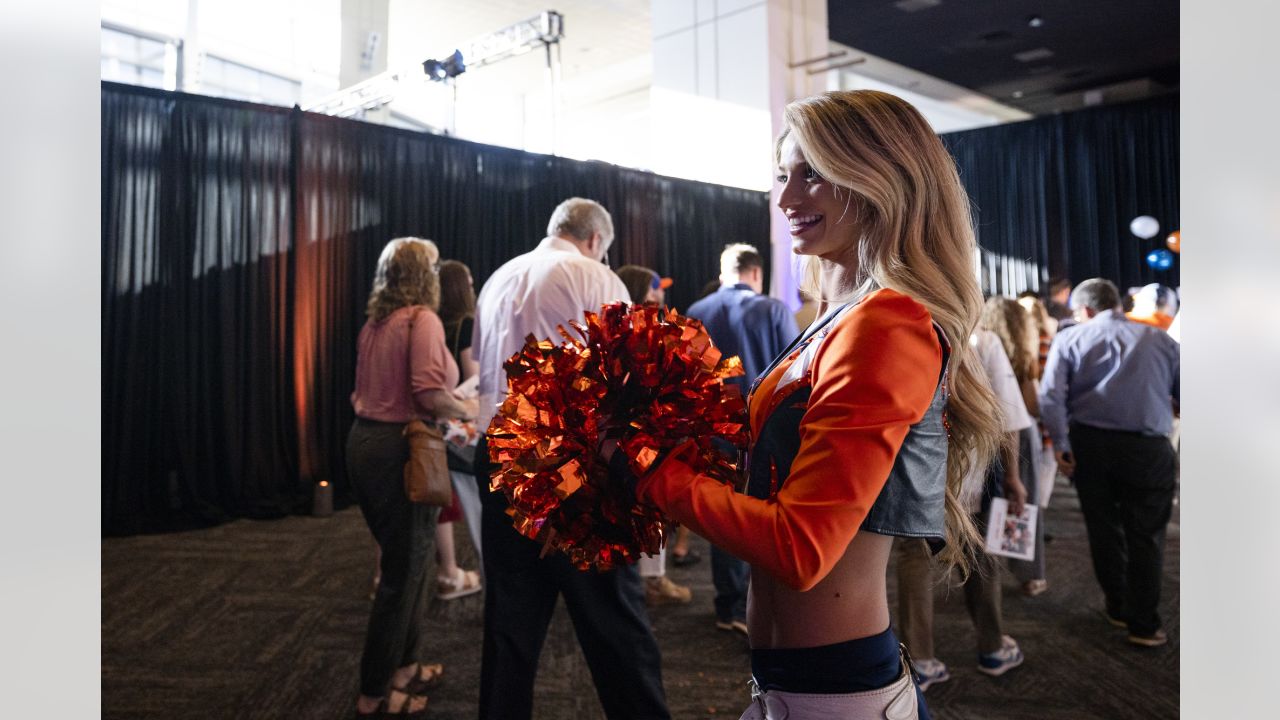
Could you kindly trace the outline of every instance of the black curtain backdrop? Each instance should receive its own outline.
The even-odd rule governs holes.
[[[435,240],[444,256],[468,263],[479,285],[498,265],[539,243],[554,206],[573,194],[598,200],[613,214],[617,238],[609,256],[613,265],[642,264],[676,280],[667,301],[683,310],[718,272],[719,251],[730,241],[756,244],[768,259],[768,194],[663,177],[597,162],[580,162],[265,106],[102,83],[103,527],[105,535],[161,531],[246,517],[265,518],[308,511],[315,481],[331,480],[341,506],[346,498],[343,447],[352,416],[349,397],[354,379],[355,345],[378,254],[387,240],[408,234]]]
[[[289,327],[290,119],[287,111],[222,103],[189,103],[167,96],[104,90],[102,111],[103,313],[103,528],[110,533],[169,528],[185,516],[213,522],[239,516],[268,516],[285,511],[296,499],[298,484]]]
[[[1153,249],[1164,248],[1166,235],[1179,228],[1179,140],[1178,95],[1087,110],[940,136],[956,158],[960,176],[970,196],[982,255],[982,283],[988,293],[1013,295],[1025,289],[1041,290],[1051,277],[1068,277],[1076,283],[1091,277],[1109,278],[1122,289],[1155,282],[1178,287],[1180,255],[1168,271],[1150,269],[1144,257]],[[1142,214],[1157,218],[1162,229],[1156,237],[1145,241],[1130,234],[1129,221]]]

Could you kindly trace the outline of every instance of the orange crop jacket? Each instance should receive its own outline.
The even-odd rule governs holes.
[[[884,534],[942,539],[947,443],[944,424],[946,341],[923,305],[902,293],[883,288],[827,317],[825,324],[787,352],[756,384],[748,401],[753,440],[747,494],[695,471],[681,458],[694,447],[691,442],[676,448],[636,485],[639,499],[653,503],[718,546],[801,591],[812,588],[832,569],[860,528]]]

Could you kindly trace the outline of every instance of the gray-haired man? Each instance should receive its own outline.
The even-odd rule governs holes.
[[[1158,612],[1166,525],[1170,518],[1176,480],[1176,456],[1168,438],[1179,394],[1179,344],[1160,329],[1127,320],[1121,312],[1119,291],[1110,281],[1094,278],[1080,283],[1070,297],[1078,324],[1059,333],[1051,345],[1040,392],[1041,417],[1053,440],[1060,470],[1075,481],[1087,528],[1094,570],[1106,598],[1106,619],[1116,626],[1128,626],[1130,643],[1151,648],[1168,642]]]
[[[541,544],[516,532],[506,514],[508,503],[501,493],[488,491],[490,469],[485,440],[476,451],[476,473],[483,503],[482,532],[485,598],[479,717],[483,720],[527,720],[532,714],[533,691],[539,656],[557,599],[562,595],[607,718],[669,720],[660,671],[660,653],[649,623],[640,576],[634,565],[603,572],[577,570],[562,553],[540,558]],[[625,285],[603,262],[614,235],[610,214],[595,201],[571,197],[554,209],[546,236],[535,249],[509,261],[491,275],[478,297],[472,347],[479,367],[479,427],[486,427],[507,393],[504,361],[521,348],[527,335],[556,340],[556,328],[609,302],[630,300]]]

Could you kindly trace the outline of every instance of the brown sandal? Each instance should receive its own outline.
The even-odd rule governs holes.
[[[424,691],[432,689],[440,685],[444,670],[443,664],[439,663],[425,664],[419,663],[414,676],[406,685],[406,689],[413,695],[423,695]]]
[[[421,708],[415,711],[410,709],[416,700],[428,701],[427,697],[419,693],[411,692],[410,688],[407,686],[402,688],[390,688],[379,704],[377,710],[371,713],[355,713],[356,720],[426,720],[429,702],[425,702]],[[397,710],[391,710],[389,705],[393,693],[398,693],[406,697]]]

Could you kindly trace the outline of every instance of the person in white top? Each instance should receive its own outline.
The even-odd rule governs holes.
[[[970,339],[970,343],[981,363],[1001,411],[1004,432],[1012,437],[1001,455],[1003,467],[1005,496],[1012,505],[1016,499],[1019,506],[1016,510],[1011,507],[1011,512],[1020,512],[1020,506],[1026,499],[1019,473],[1019,464],[1016,460],[1017,436],[1021,431],[1032,426],[1034,422],[1026,408],[1022,392],[1011,363],[997,334],[978,327]],[[987,475],[985,468],[975,468],[967,478],[964,485],[963,494],[971,512],[977,513],[983,511],[982,494]]]
[[[483,720],[524,720],[532,716],[533,689],[539,655],[558,596],[563,596],[607,718],[665,719],[670,717],[661,680],[659,648],[650,628],[640,576],[633,565],[605,572],[579,571],[559,552],[540,559],[541,545],[512,529],[504,494],[488,490],[491,470],[486,441],[482,438],[475,454],[476,477],[483,503],[482,530],[485,601],[479,716]],[[512,259],[492,274],[478,297],[472,347],[479,369],[479,427],[486,428],[506,395],[507,381],[503,363],[524,345],[527,335],[559,342],[558,328],[609,302],[629,300],[623,283],[603,261],[615,235],[608,210],[592,200],[571,198],[561,203],[552,214],[545,239],[532,251]]]
[[[900,637],[913,657],[921,690],[950,678],[948,667],[935,657],[933,642],[933,592],[935,584],[929,547],[924,540],[898,540],[898,585]],[[1026,501],[1026,491],[1021,482],[1017,454],[1019,432],[1033,425],[1012,367],[997,335],[979,327],[970,338],[970,343],[984,370],[1001,411],[1007,439],[1000,450],[1000,473],[991,473],[1002,478],[1003,496],[1008,500],[1011,514],[1020,514]],[[997,558],[985,553],[980,545],[974,548],[975,555],[964,586],[966,604],[977,635],[979,655],[978,671],[988,675],[999,676],[1023,663],[1024,656],[1015,640],[1002,632],[1000,565]],[[986,499],[992,490],[988,468],[975,468],[965,479],[961,495],[983,536],[986,528]]]

